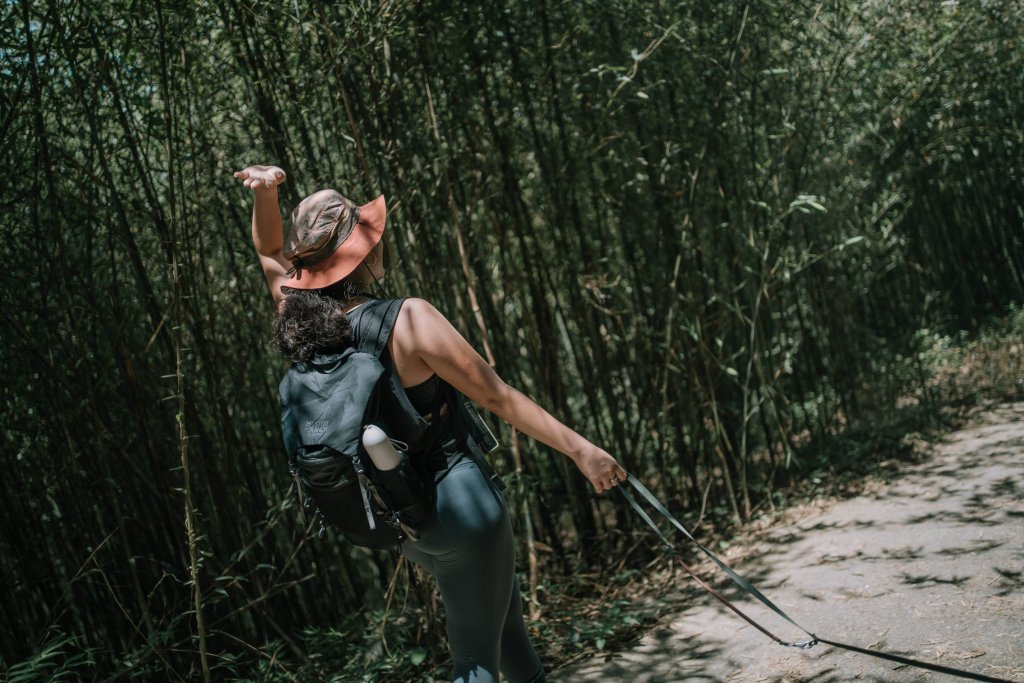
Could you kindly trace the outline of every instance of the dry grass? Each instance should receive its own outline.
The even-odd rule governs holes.
[[[973,339],[940,335],[926,336],[922,355],[932,374],[925,386],[930,394],[941,402],[972,403],[982,400],[1018,400],[1024,397],[1024,308],[1013,308],[1006,317],[994,325],[984,329]]]

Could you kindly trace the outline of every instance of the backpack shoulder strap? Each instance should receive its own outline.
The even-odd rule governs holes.
[[[369,302],[364,305],[370,307],[361,314],[355,334],[358,351],[371,354],[379,359],[385,349],[405,298]]]

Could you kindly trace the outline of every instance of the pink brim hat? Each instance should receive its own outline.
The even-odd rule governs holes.
[[[285,240],[284,257],[293,263],[289,279],[282,287],[301,289],[319,289],[335,284],[355,271],[381,239],[386,223],[386,203],[383,195],[364,205],[358,207],[335,191],[331,190],[313,195],[300,203],[293,212],[288,234]]]

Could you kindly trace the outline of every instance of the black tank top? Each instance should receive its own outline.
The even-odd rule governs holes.
[[[416,385],[405,388],[406,394],[413,406],[421,415],[425,415],[431,411],[438,403],[444,390],[443,381],[435,373],[426,380]]]

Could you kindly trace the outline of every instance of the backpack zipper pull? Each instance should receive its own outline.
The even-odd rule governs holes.
[[[359,457],[353,456],[352,461],[358,480],[368,524],[370,530],[376,530],[376,524],[371,507],[365,470]]]

